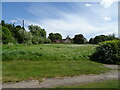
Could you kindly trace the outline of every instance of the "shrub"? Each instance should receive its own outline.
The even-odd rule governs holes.
[[[120,64],[120,40],[114,40],[110,41],[106,41],[101,43],[100,44],[97,48],[96,46],[96,51],[90,56],[91,60],[92,60],[104,63],[119,64]]]
[[[51,43],[51,40],[49,38],[45,38],[44,41],[44,43]]]

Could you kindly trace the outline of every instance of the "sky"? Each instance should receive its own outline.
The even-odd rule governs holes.
[[[15,23],[15,25],[22,25],[22,20],[25,20],[25,27],[27,31],[29,31],[28,28],[29,24],[30,26],[31,24],[40,26],[40,27],[45,29],[47,33],[47,37],[50,32],[56,33],[61,33],[63,37],[64,38],[68,36],[69,36],[72,38],[77,34],[82,34],[89,40],[90,38],[94,38],[97,35],[105,34],[103,35],[116,34],[114,35],[118,36],[118,3],[116,2],[113,3],[113,1],[108,3],[104,2],[106,1],[104,0],[101,2],[2,2],[2,19],[6,21],[4,22],[11,23]]]

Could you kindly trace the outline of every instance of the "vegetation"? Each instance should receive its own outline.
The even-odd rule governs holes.
[[[93,62],[91,61],[39,61],[41,60],[37,61],[31,60],[33,61],[27,60],[17,60],[13,61],[3,61],[3,68],[2,66],[3,73],[2,71],[3,78],[2,76],[3,82],[16,82],[24,80],[37,80],[41,81],[43,77],[44,78],[56,77],[71,76],[75,75],[90,74],[99,74],[110,70],[102,65],[103,64]]]
[[[50,33],[48,37],[53,43],[55,40],[62,40],[62,35],[58,33]]]
[[[82,34],[77,34],[79,35],[75,35],[75,37],[73,39],[75,44],[84,44],[88,41],[87,40]]]
[[[102,65],[102,64],[90,61],[88,56],[91,55],[94,50],[95,45],[82,45],[64,44],[42,44],[40,45],[3,45],[3,50],[2,54],[3,60],[3,68],[2,66],[3,72],[3,81],[9,82],[25,80],[29,80],[33,79],[42,80],[42,78],[51,77],[55,77],[70,76],[84,74],[97,74],[105,72],[110,70]],[[94,68],[95,67],[97,68]]]
[[[94,37],[96,38],[91,38],[89,41],[90,44],[97,44],[104,41],[113,40],[118,40],[118,38],[116,38],[114,34],[112,35],[108,35],[110,36],[105,35],[101,35]]]
[[[64,88],[106,88],[110,89],[114,88],[118,89],[119,87],[119,81],[117,80],[109,80],[105,81],[97,82],[84,84],[79,85],[67,86],[61,87]],[[61,88],[60,86],[59,88]]]
[[[2,48],[3,48],[2,55],[2,59],[3,61],[10,60],[50,60],[54,61],[59,60],[57,61],[62,60],[89,60],[89,56],[93,53],[95,49],[93,48],[97,45],[84,45],[68,44],[41,44],[39,45],[3,45]]]
[[[25,28],[18,25],[16,26],[13,24],[9,24],[5,23],[2,19],[1,23],[2,27],[2,43],[5,44],[13,43],[14,44],[36,44],[47,43],[51,43],[51,40],[47,38],[46,37],[46,33],[45,29],[41,29],[41,27],[35,25],[35,26],[32,25],[28,26],[29,30],[30,30],[29,32],[25,30]]]
[[[2,20],[0,25],[4,28],[2,28],[3,34],[2,43],[5,44],[11,43],[16,44],[14,43],[19,44],[39,44],[55,42],[57,43],[59,43],[57,42],[64,43],[65,38],[64,40],[63,38],[63,42],[62,41],[62,35],[59,33],[50,33],[47,39],[47,36],[46,38],[47,31],[46,33],[45,29],[43,29],[40,27],[36,25],[32,25],[28,26],[29,31],[26,31],[24,27],[25,26],[21,27],[20,25],[15,26],[14,22],[13,24],[8,24],[4,22],[6,21]],[[90,44],[99,44],[97,43],[105,41],[110,40],[114,40],[118,39],[117,40],[119,39],[115,37],[114,33],[113,35],[105,36],[106,35],[101,35],[94,37],[96,38],[91,38],[89,41]],[[74,38],[70,38],[68,35],[66,39],[68,39],[69,43],[81,44],[85,44],[88,43],[87,39],[81,34],[77,34],[79,35],[75,35]],[[8,33],[5,33],[6,32]]]
[[[96,62],[90,61],[90,57],[96,61],[96,60],[104,62],[117,63],[119,63],[120,57],[120,42],[118,41],[108,41],[100,44],[100,46],[91,44],[92,45],[86,44],[87,40],[82,34],[76,35],[75,35],[73,39],[68,36],[66,39],[68,39],[75,44],[48,44],[55,41],[56,40],[61,40],[62,42],[62,35],[59,33],[50,33],[47,39],[46,35],[47,33],[44,28],[43,30],[41,27],[35,25],[31,25],[28,27],[30,31],[26,31],[25,28],[18,25],[16,26],[13,24],[9,24],[5,23],[2,19],[1,24],[2,28],[2,32],[1,31],[0,34],[2,33],[2,36],[0,39],[4,45],[2,46],[2,52],[3,68],[2,66],[3,72],[3,81],[11,82],[15,81],[28,80],[33,79],[42,80],[42,78],[51,77],[68,76],[66,75],[73,76],[71,75],[90,74],[97,74],[108,71],[109,69],[105,67],[101,64]],[[103,39],[106,37],[102,36],[98,37],[94,38],[89,41],[89,43],[93,43],[96,44],[103,41],[110,40],[112,39]],[[116,39],[115,37],[111,36],[109,36],[109,38]],[[97,49],[95,52],[95,46],[99,46],[96,49]],[[82,45],[77,45],[80,44]]]
[[[116,64],[120,64],[120,40],[115,40],[111,41],[106,41],[102,43],[100,43],[100,44],[97,48],[96,46],[96,50],[91,56],[91,58],[92,60],[104,63],[111,63]]]
[[[11,33],[8,28],[4,27],[2,27],[2,36],[3,44],[12,43],[14,42],[14,38],[12,37]]]

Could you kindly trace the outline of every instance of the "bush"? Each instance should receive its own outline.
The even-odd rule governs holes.
[[[104,63],[115,64],[120,64],[120,40],[114,40],[110,41],[106,41],[101,43],[100,44],[97,48],[96,46],[96,51],[90,56],[91,60],[92,60]]]
[[[51,43],[51,40],[49,38],[45,38],[44,41],[44,43]]]

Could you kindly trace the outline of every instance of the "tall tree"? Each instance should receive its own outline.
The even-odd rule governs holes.
[[[28,26],[28,27],[33,36],[35,36],[46,37],[46,33],[45,29],[43,29],[40,27],[36,25],[32,25]]]
[[[62,40],[62,35],[59,33],[50,33],[48,37],[53,43],[55,40]]]
[[[14,38],[13,38],[11,33],[9,29],[7,27],[3,27],[2,25],[2,40],[3,44],[14,43],[15,42]]]
[[[79,35],[75,35],[73,39],[74,41],[74,43],[79,44],[83,44],[87,42],[87,39],[81,34],[77,34]]]

